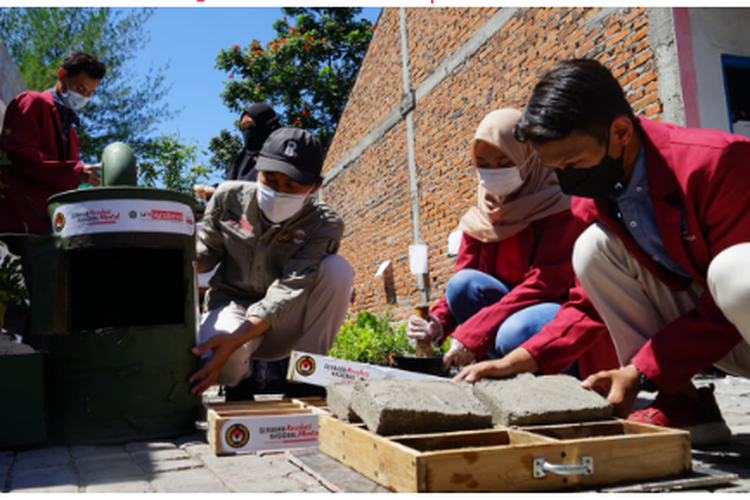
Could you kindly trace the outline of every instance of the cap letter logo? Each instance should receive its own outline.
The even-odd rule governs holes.
[[[297,156],[297,144],[294,140],[290,140],[288,141],[287,141],[285,146],[284,155],[288,157],[293,158]]]

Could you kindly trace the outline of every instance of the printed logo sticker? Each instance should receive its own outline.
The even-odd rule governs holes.
[[[306,234],[304,230],[299,229],[295,231],[292,239],[295,244],[298,245],[302,244],[305,240],[306,236]]]
[[[56,232],[59,232],[63,230],[65,226],[65,221],[66,223],[65,217],[63,214],[58,212],[55,216],[54,223],[54,228]]]
[[[315,362],[313,358],[309,356],[303,356],[298,359],[296,365],[296,369],[299,374],[303,376],[308,376],[312,375],[315,371]]]
[[[225,439],[228,445],[234,448],[240,448],[244,446],[248,442],[250,435],[249,431],[244,425],[240,424],[232,424],[227,430],[225,437]]]

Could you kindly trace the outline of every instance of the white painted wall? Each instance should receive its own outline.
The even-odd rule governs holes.
[[[0,127],[1,127],[7,104],[18,94],[26,90],[26,86],[23,80],[11,58],[2,40],[0,40]]]
[[[750,57],[750,8],[689,8],[695,69],[698,89],[698,101],[701,127],[730,131],[721,60],[721,54]]]

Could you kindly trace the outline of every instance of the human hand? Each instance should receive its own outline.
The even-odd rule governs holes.
[[[460,373],[452,379],[458,381],[463,380],[471,384],[484,378],[499,378],[506,377],[520,373],[534,373],[540,368],[535,358],[525,348],[517,348],[502,358],[493,360],[486,360],[463,368]]]
[[[215,190],[214,186],[210,186],[203,184],[193,185],[193,190],[195,197],[202,201],[206,201],[214,194]]]
[[[622,368],[614,370],[601,371],[589,377],[580,384],[583,388],[596,390],[600,389],[607,392],[607,401],[614,406],[614,415],[625,419],[630,413],[640,390],[640,374],[634,365],[630,364]]]
[[[476,359],[476,355],[457,339],[451,336],[450,341],[450,346],[448,351],[443,358],[443,368],[446,369],[452,364],[459,368],[473,363]]]
[[[237,342],[237,338],[230,334],[219,334],[212,337],[206,342],[191,349],[191,353],[199,356],[208,351],[213,351],[210,360],[198,371],[192,375],[188,381],[195,384],[191,389],[191,394],[200,395],[207,389],[216,382],[221,369],[233,353],[241,344]]]
[[[438,319],[434,316],[430,315],[428,321],[417,316],[412,316],[409,320],[406,334],[411,345],[415,346],[417,341],[427,339],[435,345],[439,344],[443,338],[443,328]]]
[[[82,184],[89,184],[95,187],[100,186],[101,182],[101,164],[97,165],[84,165],[82,170],[80,174],[79,181]]]

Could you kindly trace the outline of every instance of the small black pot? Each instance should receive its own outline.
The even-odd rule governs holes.
[[[404,370],[447,377],[449,376],[449,370],[443,370],[443,356],[433,356],[425,358],[418,358],[413,355],[393,355],[393,367]]]

